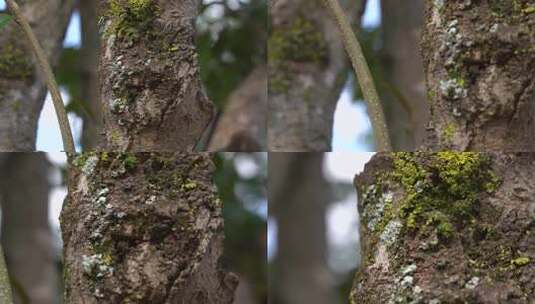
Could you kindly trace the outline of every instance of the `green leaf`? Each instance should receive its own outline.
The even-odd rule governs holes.
[[[6,14],[0,14],[0,29],[1,29],[9,23],[12,18],[10,15]]]

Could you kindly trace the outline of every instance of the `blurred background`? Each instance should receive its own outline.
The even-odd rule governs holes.
[[[330,153],[269,153],[268,159],[269,211],[268,226],[269,304],[296,304],[300,303],[317,304],[328,304],[348,303],[348,297],[356,269],[360,261],[359,228],[359,220],[357,208],[357,196],[353,184],[353,177],[361,171],[374,153],[363,153],[334,152]]]
[[[61,303],[61,268],[62,244],[59,223],[59,217],[63,201],[67,193],[65,182],[66,158],[64,153],[0,153],[0,204],[2,213],[1,222],[1,239],[10,273],[12,288],[18,299],[17,304],[44,304]],[[267,237],[267,153],[219,153],[214,156],[216,167],[214,179],[219,194],[224,204],[223,216],[225,221],[225,264],[241,278],[234,304],[262,304],[267,303],[266,241]]]

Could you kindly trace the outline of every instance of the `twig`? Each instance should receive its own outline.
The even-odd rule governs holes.
[[[2,247],[0,244],[0,303],[4,303],[9,304],[13,303],[12,299],[12,295],[9,278],[6,265],[4,260],[4,256]]]
[[[47,86],[51,94],[59,124],[64,148],[66,152],[75,153],[74,141],[60,92],[51,68],[45,55],[30,26],[24,17],[17,3],[13,0],[6,0],[7,7],[12,14],[15,20],[21,27],[28,39],[32,49],[36,56],[38,64],[44,74]]]
[[[381,102],[376,89],[369,67],[363,54],[362,49],[352,29],[350,24],[337,0],[323,0],[327,8],[333,16],[340,31],[345,48],[348,54],[360,84],[364,98],[367,102],[378,151],[388,152],[392,150],[389,136]]]

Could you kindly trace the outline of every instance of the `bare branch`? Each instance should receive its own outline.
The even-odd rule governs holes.
[[[367,102],[377,147],[377,151],[388,152],[392,150],[389,136],[381,102],[376,89],[369,67],[363,54],[362,49],[352,29],[350,24],[337,0],[322,0],[335,19],[337,25],[341,34],[343,42],[359,81],[364,97]]]
[[[44,53],[44,52],[36,38],[30,26],[23,15],[17,3],[13,0],[6,0],[7,7],[12,14],[15,20],[20,26],[30,42],[31,47],[36,56],[38,65],[41,69],[44,75],[47,86],[51,94],[54,106],[57,116],[61,132],[64,148],[66,152],[73,153],[75,152],[74,142],[64,105],[60,92],[51,68]]]

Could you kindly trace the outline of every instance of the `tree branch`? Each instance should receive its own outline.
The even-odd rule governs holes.
[[[47,86],[51,94],[59,124],[64,148],[66,152],[73,153],[75,152],[74,142],[67,116],[59,89],[51,68],[45,55],[30,26],[24,17],[17,3],[13,0],[6,0],[7,7],[12,14],[15,20],[20,26],[30,42],[31,47],[36,56],[38,65],[41,69],[44,75]]]
[[[12,298],[11,291],[10,282],[7,270],[7,268],[4,261],[4,256],[2,247],[0,244],[0,302],[3,303],[9,304],[13,303]]]
[[[375,139],[377,146],[377,151],[388,152],[392,150],[389,136],[381,102],[376,89],[369,67],[363,54],[362,49],[338,1],[339,0],[323,0],[324,4],[333,16],[339,29],[346,51],[348,54],[360,84],[364,98],[367,102]]]

